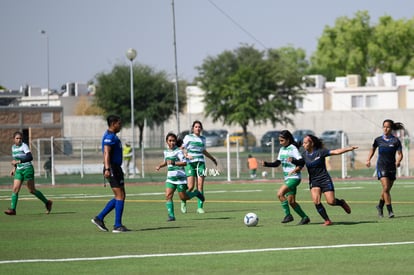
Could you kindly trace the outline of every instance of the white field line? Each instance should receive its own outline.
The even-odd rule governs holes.
[[[277,248],[250,249],[240,250],[209,251],[201,252],[168,253],[154,254],[130,255],[109,256],[101,257],[70,258],[52,259],[32,259],[10,260],[1,260],[0,264],[32,263],[47,262],[65,262],[88,261],[114,260],[121,259],[145,258],[166,257],[188,256],[209,255],[235,254],[252,253],[270,252],[281,251],[303,250],[322,249],[348,248],[357,247],[366,247],[385,246],[408,245],[413,245],[414,241],[409,241],[405,242],[376,243],[358,244],[342,244],[338,245],[316,246],[295,247]]]

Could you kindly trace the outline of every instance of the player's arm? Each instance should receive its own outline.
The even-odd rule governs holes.
[[[398,150],[396,153],[397,157],[396,158],[396,167],[400,167],[400,164],[403,158],[403,154],[401,150]]]
[[[368,157],[366,161],[366,166],[369,167],[371,166],[371,160],[375,152],[376,148],[374,147],[372,147],[369,152]]]
[[[207,157],[217,166],[217,161],[206,149],[205,151],[204,149],[203,154]]]
[[[352,151],[358,148],[357,146],[351,146],[343,148],[342,148],[331,150],[330,151],[330,155],[339,155],[347,152]]]
[[[280,160],[277,160],[273,162],[269,162],[263,161],[262,164],[264,167],[276,167],[280,166],[281,162]]]
[[[157,167],[156,165],[156,170],[158,171],[162,168],[166,166],[167,166],[167,161],[163,160],[165,161],[161,162]]]
[[[108,178],[109,176],[110,178],[111,170],[111,158],[110,160],[111,153],[111,149],[112,149],[110,145],[104,145],[104,176]]]
[[[30,151],[28,152],[22,157],[16,160],[14,160],[12,161],[12,165],[15,166],[15,165],[23,163],[32,161],[33,159],[32,153]]]
[[[303,158],[297,159],[293,158],[289,158],[288,161],[290,162],[301,169],[303,168],[305,164],[305,160]]]

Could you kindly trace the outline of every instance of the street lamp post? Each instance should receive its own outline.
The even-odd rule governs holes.
[[[175,9],[174,0],[172,0],[172,4],[173,22],[173,28],[174,46],[174,50],[175,78],[175,102],[176,112],[177,130],[177,134],[181,133],[180,132],[180,127],[179,108],[179,99],[178,95],[179,91],[179,86],[177,58],[177,50],[176,35],[175,16]]]
[[[132,48],[131,48],[126,51],[126,56],[130,61],[130,84],[131,114],[131,120],[132,140],[132,153],[133,173],[133,177],[134,179],[136,175],[136,171],[135,167],[136,165],[135,154],[135,145],[134,114],[134,100],[133,79],[133,60],[136,58],[137,54],[136,50]]]
[[[49,53],[49,38],[47,32],[45,30],[41,30],[41,34],[46,36],[46,46],[47,64],[47,104],[49,107],[49,100],[50,82],[50,70]]]

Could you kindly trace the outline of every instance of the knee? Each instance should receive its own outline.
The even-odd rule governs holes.
[[[335,200],[327,200],[328,205],[335,206],[333,205],[337,205],[336,204]]]

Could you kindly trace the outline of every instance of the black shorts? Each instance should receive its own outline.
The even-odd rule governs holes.
[[[324,193],[328,191],[334,191],[334,186],[332,180],[328,180],[321,182],[317,181],[313,181],[309,182],[309,185],[310,189],[317,187],[319,187],[320,188],[322,193]]]
[[[110,186],[112,188],[123,188],[124,186],[124,174],[122,169],[121,166],[113,165],[112,163],[110,172],[111,174],[108,180],[109,180]]]
[[[378,169],[377,172],[377,176],[379,181],[382,177],[385,177],[391,180],[395,180],[396,178],[396,170],[392,170]]]

